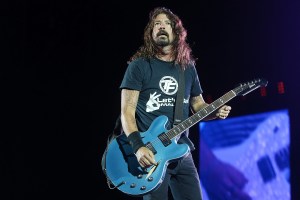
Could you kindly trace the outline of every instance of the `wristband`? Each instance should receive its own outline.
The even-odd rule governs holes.
[[[133,152],[136,153],[139,148],[145,146],[143,142],[139,132],[138,131],[134,131],[136,132],[133,132],[127,137],[132,148],[133,148]]]

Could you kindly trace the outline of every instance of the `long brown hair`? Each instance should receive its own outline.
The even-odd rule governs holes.
[[[195,59],[192,54],[192,50],[187,42],[187,32],[182,23],[181,19],[169,9],[164,7],[157,7],[150,12],[149,16],[149,20],[144,30],[144,43],[129,60],[132,61],[140,57],[148,59],[155,57],[155,55],[163,53],[162,51],[154,42],[152,37],[152,33],[154,25],[154,21],[158,14],[164,14],[168,17],[171,22],[173,31],[175,38],[173,42],[172,53],[175,59],[175,62],[179,64],[183,69],[187,67],[189,63],[195,65]]]

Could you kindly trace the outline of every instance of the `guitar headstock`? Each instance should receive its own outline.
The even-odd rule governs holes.
[[[239,86],[232,90],[236,93],[237,96],[240,95],[244,96],[249,93],[253,91],[258,88],[262,87],[266,87],[268,83],[268,81],[264,79],[260,78],[259,79],[255,79],[247,82],[245,83],[240,83]]]

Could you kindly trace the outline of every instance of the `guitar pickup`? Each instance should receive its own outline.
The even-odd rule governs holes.
[[[156,150],[150,142],[148,142],[147,144],[146,142],[146,147],[152,151],[154,155],[155,154],[158,152]]]
[[[167,136],[165,133],[161,133],[163,134],[158,135],[158,137],[161,141],[164,146],[166,147],[172,143],[172,142]]]

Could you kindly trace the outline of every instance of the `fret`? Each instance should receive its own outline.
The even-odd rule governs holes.
[[[207,116],[212,113],[223,105],[227,102],[229,101],[240,93],[244,92],[244,94],[240,94],[240,95],[244,95],[263,85],[265,86],[268,82],[262,79],[258,79],[250,82],[246,84],[240,84],[239,86],[228,92],[210,104],[204,108],[203,108],[176,126],[170,130],[165,134],[168,134],[171,139],[177,136]],[[251,91],[246,91],[249,90]]]

